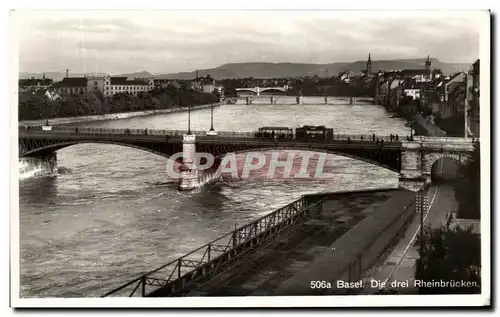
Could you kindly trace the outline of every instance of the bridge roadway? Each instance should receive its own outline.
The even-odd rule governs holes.
[[[322,143],[327,148],[345,147],[354,148],[381,148],[382,146],[368,139],[369,135],[363,136],[363,140],[360,139],[360,135],[336,135],[334,140],[328,143],[324,142],[305,142],[300,140],[290,139],[274,139],[257,138],[251,133],[244,133],[222,132],[215,136],[209,136],[203,131],[192,131],[192,134],[196,135],[196,142],[201,144],[224,143],[246,144],[272,146],[281,145],[288,147],[306,147],[312,144]],[[148,134],[134,134],[132,135],[120,132],[88,133],[74,132],[74,128],[72,132],[50,131],[28,132],[20,130],[19,137],[25,139],[38,139],[88,141],[107,141],[130,142],[130,141],[159,143],[182,142],[183,136],[188,131],[182,131],[171,133],[167,130],[165,134],[160,134],[150,130]],[[379,140],[384,139],[384,143],[383,147],[389,149],[397,149],[401,148],[401,141],[389,141],[387,136],[376,136]],[[350,141],[346,140],[350,137]]]
[[[191,131],[196,138],[196,152],[210,153],[219,158],[230,152],[239,153],[257,149],[262,151],[280,149],[301,150],[323,152],[341,155],[358,159],[379,165],[394,171],[400,171],[401,141],[391,141],[389,136],[377,136],[376,138],[385,140],[383,146],[372,141],[373,135],[335,135],[333,140],[309,140],[258,138],[254,132],[220,132],[215,136],[208,136],[205,131]],[[166,157],[183,151],[183,140],[188,131],[148,130],[146,135],[145,130],[105,129],[79,129],[77,133],[74,128],[55,127],[50,131],[43,131],[39,129],[19,128],[19,157],[41,157],[49,155],[62,148],[80,143],[103,143],[127,146],[144,150]]]

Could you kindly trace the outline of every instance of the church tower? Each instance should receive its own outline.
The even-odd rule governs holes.
[[[366,67],[366,72],[367,74],[371,74],[372,72],[372,68],[371,55],[369,52],[368,62],[367,60]]]
[[[429,53],[425,62],[425,68],[430,74],[431,68],[431,63]]]

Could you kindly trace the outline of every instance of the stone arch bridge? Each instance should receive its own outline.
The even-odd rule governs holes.
[[[54,127],[52,131],[43,131],[39,128],[19,128],[19,158],[32,157],[56,163],[56,151],[69,146],[82,143],[100,143],[120,145],[140,149],[166,157],[170,157],[177,153],[182,153],[184,169],[181,173],[179,188],[188,190],[200,186],[200,176],[193,158],[197,152],[209,153],[220,158],[228,153],[275,149],[304,150],[328,153],[349,157],[371,163],[399,173],[399,181],[400,187],[414,191],[418,191],[431,181],[431,171],[433,163],[443,157],[449,157],[460,163],[464,163],[475,146],[471,139],[452,138],[415,137],[413,141],[391,141],[388,137],[376,136],[385,140],[383,146],[372,141],[372,135],[335,135],[334,141],[324,142],[309,142],[293,139],[265,139],[255,137],[254,133],[218,132],[216,136],[211,136],[202,131],[192,131],[190,135],[185,131],[149,130],[146,135],[146,130],[104,129],[81,129],[75,132],[74,128]]]

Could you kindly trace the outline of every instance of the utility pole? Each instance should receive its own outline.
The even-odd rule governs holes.
[[[425,215],[429,209],[428,198],[426,195],[417,194],[416,199],[416,206],[417,210],[420,214],[420,244],[419,253],[420,259],[422,259],[424,252],[425,249],[424,220]]]
[[[465,77],[466,84],[465,86],[466,90],[465,92],[464,111],[464,138],[467,139],[468,137],[468,126],[467,117],[468,107],[469,87],[469,73],[468,71]]]

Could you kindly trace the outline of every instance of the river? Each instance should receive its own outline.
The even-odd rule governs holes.
[[[388,187],[397,187],[397,174],[377,166],[340,156],[329,155],[325,166],[334,174],[332,179],[322,180],[303,179],[299,180],[267,179],[264,173],[251,179],[223,181],[192,192],[179,192],[174,181],[168,179],[165,170],[166,159],[145,151],[113,145],[81,144],[57,151],[58,166],[64,168],[64,173],[40,177],[21,177],[20,186],[20,243],[21,297],[80,297],[99,296],[146,271],[153,269],[231,230],[271,211],[306,193]],[[345,100],[337,100],[338,105],[323,105],[323,98],[308,98],[308,105],[282,104],[224,105],[214,109],[214,128],[221,131],[253,131],[262,126],[285,126],[294,128],[305,124],[331,126],[336,134],[398,134],[405,137],[409,132],[402,119],[390,118],[384,108],[370,104],[346,105]],[[187,129],[187,112],[172,114],[88,123],[84,127],[145,129]],[[210,129],[210,108],[191,112],[191,130],[206,130]]]

